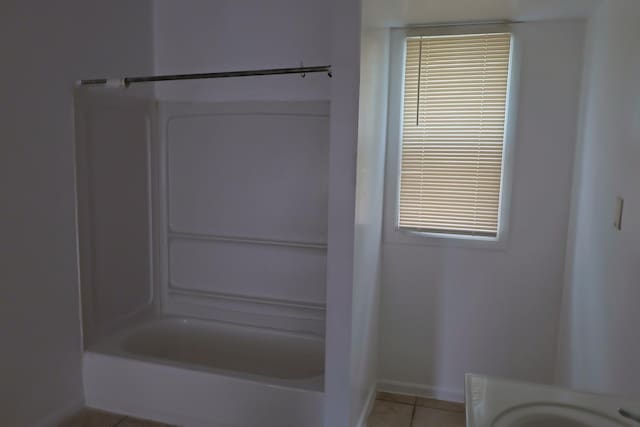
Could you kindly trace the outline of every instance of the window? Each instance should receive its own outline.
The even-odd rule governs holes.
[[[505,133],[505,124],[511,41],[511,34],[505,33],[407,37],[404,69],[404,90],[397,225],[399,229],[428,233],[497,238],[499,228]]]

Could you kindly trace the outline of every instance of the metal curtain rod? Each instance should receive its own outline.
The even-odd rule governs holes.
[[[233,77],[261,76],[270,75],[297,74],[302,74],[302,78],[308,73],[315,73],[326,72],[330,78],[332,75],[331,65],[320,66],[284,68],[223,72],[207,73],[185,74],[164,75],[136,77],[127,77],[115,79],[95,79],[79,80],[76,86],[103,85],[110,87],[127,87],[133,83],[185,80],[222,78]]]
[[[456,27],[479,26],[504,25],[524,23],[528,21],[497,20],[495,21],[477,21],[445,22],[429,24],[419,24],[411,25],[400,27],[392,27],[398,29],[406,28],[410,29],[417,28],[433,28]]]

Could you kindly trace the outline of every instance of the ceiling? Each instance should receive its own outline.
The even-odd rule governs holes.
[[[584,18],[590,15],[593,9],[601,0],[363,0],[365,22],[378,26],[403,26],[415,24],[422,24],[455,22],[508,20],[529,21],[563,19]]]

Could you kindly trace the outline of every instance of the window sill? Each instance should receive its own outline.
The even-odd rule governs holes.
[[[507,248],[505,233],[499,233],[498,238],[488,237],[463,235],[425,232],[406,230],[395,228],[385,233],[384,240],[384,244],[401,245],[428,246],[435,247],[451,248],[476,249],[503,251]]]

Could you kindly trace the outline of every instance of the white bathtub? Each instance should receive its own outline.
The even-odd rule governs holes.
[[[123,331],[97,344],[84,353],[84,376],[86,400],[88,406],[129,415],[157,420],[188,427],[307,427],[318,427],[322,425],[324,344],[320,337],[182,318],[160,318]]]

